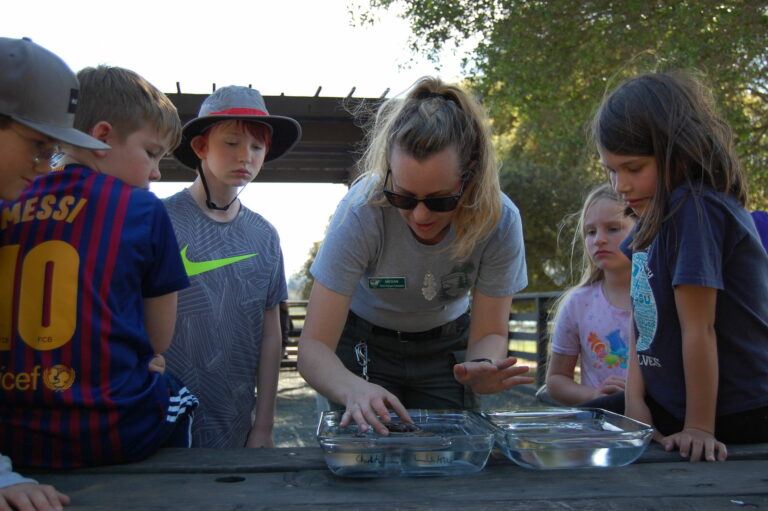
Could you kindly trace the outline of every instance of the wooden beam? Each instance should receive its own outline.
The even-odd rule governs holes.
[[[347,98],[318,97],[320,86],[314,96],[264,96],[265,101],[271,114],[288,116],[297,120],[302,126],[302,139],[286,156],[265,165],[256,181],[271,182],[321,182],[349,184],[356,171],[355,167],[364,135],[363,131],[351,112],[362,106],[365,111],[373,112],[388,91],[380,98],[352,98],[353,88]],[[202,102],[208,95],[202,94],[169,93],[168,96],[176,106],[183,124],[196,117]],[[192,181],[196,176],[194,171],[185,167],[172,157],[166,157],[160,162],[162,181]]]

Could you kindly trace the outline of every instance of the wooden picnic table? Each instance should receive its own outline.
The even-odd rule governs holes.
[[[356,479],[336,477],[328,470],[319,447],[259,449],[166,449],[139,463],[56,472],[24,470],[25,474],[56,487],[70,496],[73,502],[65,510],[227,510],[276,509],[283,510],[328,509],[488,510],[551,509],[697,509],[768,509],[768,444],[729,447],[729,460],[723,463],[691,463],[682,461],[678,453],[665,453],[658,444],[652,444],[637,462],[621,468],[539,471],[519,467],[495,450],[483,471],[468,476]]]

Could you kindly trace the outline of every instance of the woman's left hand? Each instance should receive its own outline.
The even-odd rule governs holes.
[[[474,362],[470,361],[455,365],[453,370],[455,379],[460,383],[470,386],[475,393],[482,394],[491,394],[500,392],[516,385],[532,383],[536,380],[531,377],[521,376],[529,371],[529,366],[515,366],[517,359],[513,357],[509,357],[499,360]]]

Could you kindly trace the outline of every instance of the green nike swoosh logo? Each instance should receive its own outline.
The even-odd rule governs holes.
[[[258,253],[206,261],[193,262],[188,259],[186,253],[188,248],[188,244],[182,248],[180,252],[184,267],[188,276],[192,276],[200,274],[219,268],[232,264],[245,259],[253,257],[258,255]]]

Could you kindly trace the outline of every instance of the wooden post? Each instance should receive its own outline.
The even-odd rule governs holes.
[[[537,389],[544,385],[546,376],[546,367],[548,359],[548,351],[549,339],[548,330],[549,302],[550,298],[539,294],[536,298],[537,334],[537,348],[536,359],[537,363],[536,376]]]

